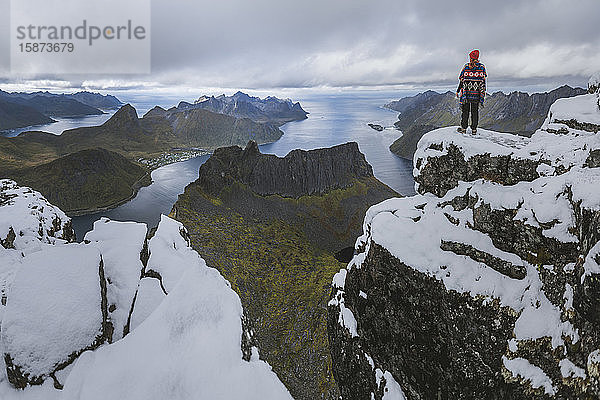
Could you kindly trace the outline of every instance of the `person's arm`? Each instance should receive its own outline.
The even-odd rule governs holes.
[[[483,69],[484,75],[484,77],[482,87],[482,92],[480,95],[480,100],[481,106],[483,106],[486,94],[487,88],[486,79],[487,81],[487,72],[484,65]]]
[[[458,96],[460,91],[463,87],[464,72],[466,67],[465,65],[461,71],[459,75],[459,85],[456,92],[457,96]]]

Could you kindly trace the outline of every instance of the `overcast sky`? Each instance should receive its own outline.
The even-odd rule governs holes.
[[[590,75],[600,68],[600,0],[529,0],[525,1],[407,0],[294,0],[226,0],[222,1],[152,0],[152,73],[148,75],[116,76],[40,76],[37,85],[81,86],[109,90],[125,87],[195,87],[250,88],[378,86],[393,85],[410,88],[438,87],[455,84],[460,69],[467,60],[469,51],[477,47],[489,73],[489,86],[500,88],[533,85],[558,86],[562,84],[585,85]],[[0,69],[5,88],[26,83],[23,79]]]

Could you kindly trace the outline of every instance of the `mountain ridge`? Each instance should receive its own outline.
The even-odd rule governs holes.
[[[480,127],[501,132],[506,132],[529,136],[540,127],[546,117],[551,104],[557,99],[570,97],[586,93],[585,89],[564,85],[549,92],[529,94],[515,91],[508,94],[497,92],[487,96],[484,108],[480,108]],[[454,93],[450,91],[443,93],[429,91],[386,104],[384,107],[400,112],[395,127],[403,132],[402,136],[390,145],[390,150],[398,156],[412,160],[413,155],[418,141],[426,132],[437,128],[460,124],[460,111]]]
[[[50,117],[79,117],[89,115],[99,115],[104,114],[103,109],[113,109],[122,104],[115,96],[83,91],[72,94],[56,94],[41,91],[29,93],[23,92],[7,92],[0,89],[0,113],[4,114],[0,121],[0,131],[56,122]],[[32,113],[32,109],[43,116]]]
[[[185,109],[194,108],[202,108],[211,111],[241,118],[249,118],[258,122],[268,122],[280,126],[288,122],[306,119],[308,113],[303,110],[299,102],[294,103],[289,99],[283,100],[273,96],[269,96],[263,99],[251,96],[238,90],[233,96],[225,96],[224,94],[217,96],[202,96],[193,103],[181,102],[177,108]]]

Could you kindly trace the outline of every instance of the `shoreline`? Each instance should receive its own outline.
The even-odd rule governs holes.
[[[140,189],[144,187],[150,186],[153,182],[151,175],[152,171],[148,171],[139,179],[132,185],[132,194],[128,198],[120,200],[107,206],[104,206],[92,209],[77,210],[69,211],[65,211],[65,213],[69,218],[83,216],[113,209],[118,207],[134,199],[137,195]],[[143,184],[142,181],[147,178],[149,179],[149,184]]]
[[[151,165],[145,163],[141,160],[148,161],[156,160],[164,156],[167,157],[173,155],[179,154],[182,152],[171,152],[165,153],[159,157],[151,159],[138,159],[137,162],[145,166],[149,171],[131,186],[133,191],[128,198],[120,200],[109,205],[91,209],[65,211],[68,217],[79,217],[92,214],[99,212],[111,210],[116,208],[134,199],[141,188],[149,186],[154,182],[150,176],[153,171],[165,166],[189,160],[193,158],[200,157],[206,155],[212,155],[215,149],[210,148],[208,149],[193,149],[183,150],[183,152],[188,151],[197,151],[198,153],[189,157],[184,157],[159,164]],[[142,185],[141,182],[146,177],[150,177],[150,183],[146,185]],[[280,139],[273,141],[259,144],[259,146],[275,143]]]

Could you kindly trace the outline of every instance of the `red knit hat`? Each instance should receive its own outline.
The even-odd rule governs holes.
[[[469,55],[471,60],[478,60],[479,58],[479,50],[473,50]]]

